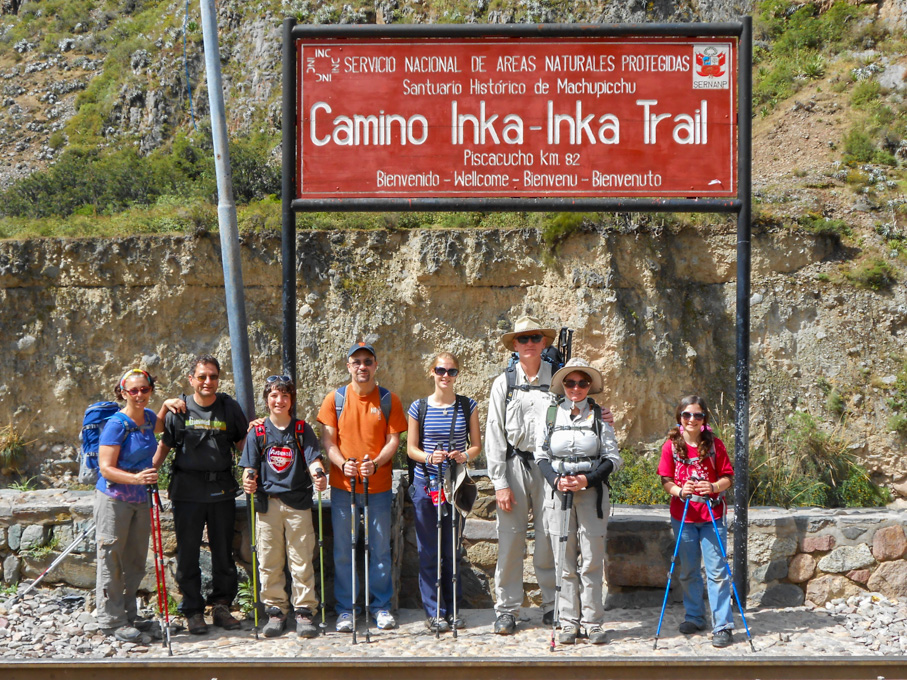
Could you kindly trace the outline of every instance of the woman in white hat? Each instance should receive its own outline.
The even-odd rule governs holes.
[[[436,634],[454,628],[461,629],[465,626],[458,614],[455,618],[452,606],[454,599],[452,577],[455,558],[452,539],[452,518],[461,519],[461,514],[443,501],[442,480],[454,462],[463,473],[466,466],[481,451],[481,434],[476,400],[455,394],[454,388],[459,369],[458,359],[450,352],[441,352],[432,360],[428,373],[434,384],[434,392],[426,398],[418,400],[409,407],[408,415],[407,454],[414,464],[410,494],[413,501],[419,558],[419,586],[428,629]],[[444,513],[439,537],[437,523],[439,501]],[[461,586],[458,570],[457,600],[461,599]],[[439,564],[441,571],[440,590],[437,583]],[[439,540],[441,551],[440,562],[438,558]],[[462,535],[462,522],[457,532]]]
[[[600,372],[581,359],[572,359],[552,376],[550,391],[555,397],[538,420],[546,426],[538,428],[535,455],[539,468],[554,491],[546,502],[545,515],[546,529],[551,541],[559,574],[560,592],[556,608],[561,625],[560,644],[574,644],[583,626],[590,643],[603,644],[608,641],[604,625],[603,585],[606,529],[609,510],[607,479],[622,463],[613,429],[609,423],[602,421],[601,408],[588,395],[602,392],[603,380]]]

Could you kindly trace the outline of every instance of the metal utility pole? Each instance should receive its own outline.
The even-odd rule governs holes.
[[[204,47],[218,194],[218,216],[229,332],[237,400],[248,418],[254,417],[255,413],[248,340],[238,229],[227,134],[215,4],[213,0],[201,0],[201,12]]]

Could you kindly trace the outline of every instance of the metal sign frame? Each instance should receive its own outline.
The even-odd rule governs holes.
[[[632,24],[389,25],[297,25],[294,18],[285,19],[283,26],[282,191],[283,371],[296,378],[296,212],[468,211],[563,212],[681,212],[732,213],[737,215],[737,255],[735,397],[735,455],[734,580],[740,593],[746,598],[749,464],[749,385],[752,183],[752,18],[747,16],[736,22],[714,23]],[[296,199],[298,78],[296,44],[298,39],[337,38],[383,39],[428,38],[613,37],[622,36],[649,37],[737,37],[737,198],[654,198],[462,198]]]

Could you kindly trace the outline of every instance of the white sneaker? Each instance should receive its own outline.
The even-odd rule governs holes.
[[[336,632],[352,633],[354,628],[352,615],[349,613],[343,613],[338,617],[336,625]]]
[[[379,610],[375,616],[376,625],[379,629],[386,630],[395,628],[397,624],[393,616],[386,610]]]

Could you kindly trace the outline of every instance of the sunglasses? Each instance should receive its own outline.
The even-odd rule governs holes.
[[[541,334],[532,334],[530,335],[525,335],[517,336],[515,339],[518,343],[524,345],[530,342],[535,343],[541,343],[545,335]]]
[[[266,384],[269,384],[280,381],[281,382],[292,382],[292,377],[285,375],[271,375],[266,378]]]
[[[447,368],[438,366],[434,366],[432,370],[435,375],[440,376],[448,375],[451,377],[455,377],[459,374],[459,369],[455,368]]]
[[[704,420],[705,414],[701,412],[697,413],[693,413],[685,411],[681,413],[681,418],[685,420],[693,419],[697,421]]]
[[[360,366],[371,367],[375,363],[373,359],[367,358],[368,359],[356,360],[350,360],[348,364],[355,366]]]
[[[122,390],[132,396],[136,396],[140,394],[144,395],[150,392],[152,388],[149,386],[142,386],[138,387],[126,389]]]
[[[193,375],[194,379],[200,382],[213,381],[219,381],[219,375],[215,374],[201,374],[203,375],[194,376]]]
[[[578,380],[564,380],[563,383],[565,387],[571,389],[576,388],[585,389],[591,386],[591,382],[590,381],[582,379]]]

